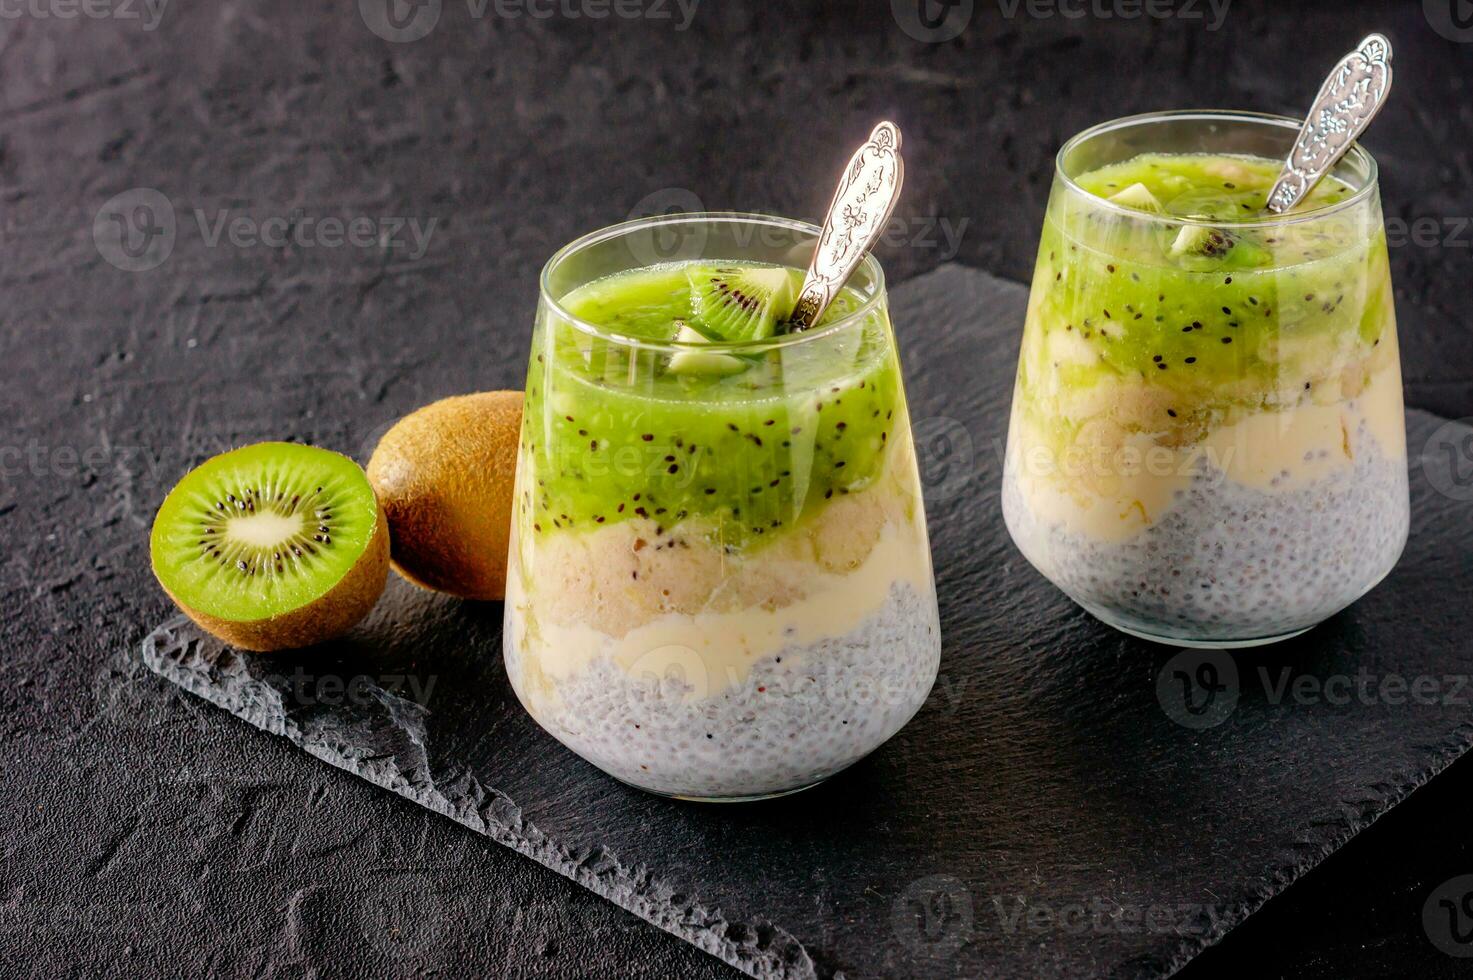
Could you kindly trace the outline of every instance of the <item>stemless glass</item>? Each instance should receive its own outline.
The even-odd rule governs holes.
[[[1037,569],[1098,619],[1132,634],[1177,645],[1244,646],[1270,642],[1304,631],[1351,604],[1390,572],[1408,539],[1409,507],[1403,402],[1393,299],[1374,160],[1355,145],[1333,173],[1350,188],[1338,202],[1286,215],[1219,222],[1127,208],[1090,193],[1076,181],[1082,174],[1147,153],[1190,153],[1284,159],[1298,129],[1296,120],[1234,112],[1170,112],[1121,119],[1095,127],[1070,140],[1058,155],[1025,324],[1004,470],[1003,507],[1011,538]],[[1227,270],[1209,258],[1185,262],[1178,246],[1184,234],[1233,248],[1244,242],[1257,261]]]
[[[524,409],[505,609],[505,662],[514,690],[533,718],[574,752],[618,779],[657,794],[709,800],[753,799],[805,789],[851,764],[894,735],[918,711],[937,675],[940,649],[937,609],[918,472],[880,266],[869,257],[850,281],[852,310],[805,332],[742,345],[645,341],[578,318],[562,304],[570,292],[606,277],[692,259],[805,266],[820,229],[800,222],[743,214],[658,215],[595,232],[558,251],[543,270]],[[729,355],[746,366],[734,374],[682,375],[669,365],[681,352]]]

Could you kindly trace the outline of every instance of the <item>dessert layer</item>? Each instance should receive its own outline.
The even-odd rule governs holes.
[[[924,703],[938,672],[940,649],[934,591],[898,579],[888,586],[881,600],[845,630],[820,637],[794,636],[746,666],[741,678],[714,690],[681,652],[655,647],[635,672],[611,656],[597,656],[569,675],[553,681],[532,662],[546,659],[547,648],[531,650],[511,641],[506,646],[507,671],[521,700],[538,723],[574,751],[610,774],[642,788],[671,795],[723,798],[761,795],[798,789],[824,779],[868,754],[899,730]],[[507,637],[524,635],[520,606],[506,605]]]
[[[1242,226],[1241,220],[1263,218],[1262,201],[1281,164],[1242,157],[1147,155],[1079,178],[1078,182],[1111,202],[1056,188],[1045,220],[1033,282],[1019,381],[1024,391],[1061,421],[1084,415],[1072,396],[1106,386],[1144,382],[1176,408],[1211,411],[1295,402],[1304,384],[1353,387],[1356,370],[1395,327],[1394,306],[1380,208],[1374,197],[1319,215],[1297,215],[1294,221]],[[1196,420],[1182,414],[1178,425],[1189,428]],[[1328,194],[1334,182],[1326,180],[1318,190]]]
[[[1329,469],[1317,458],[1309,463],[1307,473],[1277,483],[1239,482],[1201,458],[1170,506],[1149,525],[1128,536],[1107,536],[1080,530],[1034,507],[1037,498],[1013,470],[1004,474],[1003,512],[1013,539],[1032,564],[1079,603],[1106,621],[1155,636],[1222,642],[1279,636],[1313,626],[1354,602],[1393,567],[1407,539],[1409,518],[1407,465],[1404,452],[1385,453],[1368,416],[1347,434],[1356,451]]]
[[[907,429],[900,376],[885,310],[878,306],[871,314],[842,328],[757,354],[731,358],[735,372],[683,373],[671,370],[669,352],[593,337],[544,311],[538,325],[528,380],[522,439],[523,465],[533,478],[522,483],[519,507],[529,515],[534,533],[595,527],[646,518],[669,525],[690,517],[722,522],[728,543],[745,544],[795,522],[837,492],[861,490],[876,478],[890,442]],[[563,300],[569,309],[611,329],[666,341],[689,311],[689,285],[681,265],[648,268],[592,283]],[[862,305],[857,294],[845,293],[847,307]]]
[[[924,541],[924,519],[914,449],[907,425],[888,441],[872,475],[861,487],[829,489],[794,518],[750,536],[723,514],[660,513],[647,509],[620,522],[554,527],[540,526],[534,514],[518,509],[512,553],[538,606],[539,618],[553,624],[581,624],[616,637],[665,613],[723,612],[757,605],[775,607],[801,600],[813,590],[811,571],[842,573],[854,570],[866,560],[888,524],[911,529]],[[524,457],[518,486],[534,484],[537,472]]]
[[[1030,299],[1019,364],[1018,388],[1054,439],[1063,440],[1081,423],[1108,409],[1124,424],[1172,433],[1178,441],[1189,441],[1204,426],[1218,423],[1236,412],[1298,405],[1307,398],[1323,403],[1355,397],[1376,371],[1395,356],[1395,312],[1383,255],[1372,269],[1338,269],[1325,284],[1307,285],[1301,272],[1292,281],[1259,283],[1244,300],[1221,292],[1241,286],[1242,275],[1150,286],[1145,281],[1098,283],[1090,275],[1114,280],[1108,257],[1073,258],[1053,274],[1044,256]],[[1109,287],[1118,295],[1099,297],[1094,292]],[[1321,302],[1325,289],[1335,293]],[[1368,286],[1362,277],[1376,275]]]
[[[923,592],[931,590],[931,569],[923,515],[916,499],[890,486],[836,499],[802,525],[779,536],[755,554],[730,553],[698,530],[677,526],[657,536],[654,528],[637,521],[588,533],[551,536],[524,551],[509,573],[507,605],[517,613],[508,641],[524,651],[524,687],[535,696],[554,696],[558,685],[599,659],[629,674],[675,667],[699,681],[701,696],[712,696],[744,682],[756,662],[789,646],[813,644],[848,633],[884,604],[897,582]]]
[[[1267,494],[1296,492],[1333,476],[1353,473],[1359,456],[1370,454],[1404,464],[1406,453],[1401,377],[1393,336],[1384,353],[1378,353],[1367,376],[1358,376],[1352,397],[1342,388],[1331,394],[1302,390],[1298,404],[1232,412],[1228,421],[1187,432],[1179,427],[1146,424],[1149,417],[1166,418],[1170,394],[1141,387],[1112,401],[1101,396],[1097,414],[1082,423],[1062,445],[1054,428],[1037,424],[1038,412],[1021,389],[1015,397],[1007,461],[1021,498],[1035,518],[1105,542],[1125,540],[1156,524],[1182,503],[1187,488],[1207,477]]]

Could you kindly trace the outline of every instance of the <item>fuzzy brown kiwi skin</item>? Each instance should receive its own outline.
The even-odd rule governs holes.
[[[160,578],[161,585],[183,612],[204,629],[233,647],[256,652],[271,652],[308,647],[340,636],[359,623],[373,608],[385,588],[389,568],[390,542],[387,519],[383,506],[379,502],[373,535],[363,555],[332,589],[311,603],[283,615],[252,621],[234,621],[222,619],[192,609],[171,592]]]
[[[368,465],[367,474],[389,517],[394,569],[415,585],[467,599],[504,600],[508,548],[523,397],[520,391],[498,391],[451,397],[432,403],[401,419],[382,437]]]

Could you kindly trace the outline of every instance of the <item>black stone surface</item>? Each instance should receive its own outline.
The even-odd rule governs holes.
[[[1473,215],[1473,47],[1448,30],[1453,2],[1234,0],[1219,31],[1197,20],[1004,15],[1002,5],[983,1],[955,40],[923,44],[901,31],[887,3],[703,0],[687,32],[668,22],[479,17],[454,0],[425,40],[395,45],[371,34],[353,2],[170,0],[159,19],[48,15],[63,6],[44,0],[0,19],[0,679],[0,968],[7,975],[401,975],[732,977],[733,970],[502,847],[300,754],[146,673],[137,644],[171,609],[147,572],[146,529],[163,494],[190,465],[235,443],[289,437],[354,453],[394,418],[441,395],[521,384],[538,267],[564,241],[651,205],[689,201],[815,217],[846,147],[888,113],[904,125],[910,162],[900,239],[880,250],[893,283],[955,259],[1024,282],[1030,273],[1053,149],[1074,130],[1108,116],[1188,104],[1295,110],[1313,93],[1312,75],[1373,26],[1397,43],[1397,94],[1370,133],[1392,226],[1431,221],[1433,233],[1392,243],[1409,404],[1450,416],[1473,416],[1473,312],[1466,217]],[[1181,975],[1462,976],[1464,964],[1433,947],[1422,927],[1422,906],[1442,881],[1473,870],[1465,802],[1473,792],[1473,760],[1465,758],[1200,957]],[[269,218],[302,215],[438,220],[419,261],[393,248],[210,245],[194,216]],[[165,194],[182,224],[167,262],[135,275],[106,262],[91,235],[95,217],[112,196],[140,186]],[[445,897],[446,918],[415,928],[412,904],[427,891]]]
[[[144,659],[164,676],[320,757],[508,845],[757,977],[1167,976],[1473,745],[1472,607],[1448,598],[1473,590],[1473,503],[1433,489],[1448,472],[1431,438],[1445,421],[1418,411],[1409,420],[1415,520],[1406,556],[1386,582],[1346,612],[1296,641],[1238,655],[1185,653],[1132,640],[1093,621],[1032,570],[1009,543],[998,508],[1000,460],[1026,288],[952,265],[896,289],[892,314],[912,339],[905,351],[942,609],[944,652],[939,685],[915,721],[884,749],[826,785],[791,798],[744,806],[698,806],[651,797],[610,780],[539,731],[512,695],[500,663],[501,605],[452,602],[399,584],[366,624],[344,643],[287,657],[246,656],[224,648],[176,618],[145,641]],[[1170,671],[1209,660],[1226,688],[1201,718],[1188,713]],[[1457,426],[1453,445],[1473,431]]]

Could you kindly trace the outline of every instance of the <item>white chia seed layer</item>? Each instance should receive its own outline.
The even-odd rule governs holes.
[[[1406,460],[1386,458],[1361,425],[1355,465],[1296,489],[1257,490],[1234,482],[1205,463],[1166,514],[1147,529],[1122,543],[1103,542],[1062,527],[1041,525],[1027,507],[1011,467],[1004,475],[1003,506],[1008,529],[1026,558],[1074,600],[1107,622],[1159,638],[1225,643],[1283,636],[1311,627],[1348,606],[1381,580],[1394,566],[1407,539],[1409,518]],[[1283,473],[1275,482],[1288,481],[1293,474]]]
[[[555,697],[547,703],[530,700],[522,684],[521,652],[509,643],[505,655],[508,672],[520,698],[540,724],[581,757],[623,781],[660,794],[706,798],[740,798],[780,793],[809,786],[847,767],[885,742],[910,720],[928,696],[939,669],[940,644],[935,595],[897,581],[883,606],[847,635],[786,648],[755,663],[745,679],[708,697],[693,696],[701,688],[671,671],[659,678],[652,672],[626,672],[602,656],[570,678],[555,683]],[[507,637],[524,635],[508,623]]]

